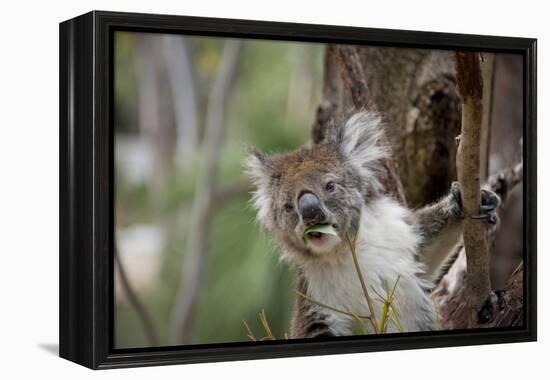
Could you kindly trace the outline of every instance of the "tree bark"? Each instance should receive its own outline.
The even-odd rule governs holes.
[[[485,221],[473,218],[479,214],[481,202],[480,191],[480,141],[481,137],[483,84],[479,60],[479,54],[474,52],[456,52],[455,57],[458,85],[462,101],[462,128],[457,157],[457,164],[458,180],[460,184],[462,204],[464,216],[463,227],[463,238],[467,262],[466,282],[469,296],[467,297],[468,319],[468,327],[473,328],[478,326],[478,314],[486,300],[491,294],[490,272]]]
[[[312,130],[313,142],[320,142],[324,136],[324,130],[332,118],[337,119],[361,105],[380,111],[386,124],[386,133],[394,153],[394,167],[403,186],[404,196],[409,206],[418,207],[437,200],[448,192],[452,181],[456,178],[456,147],[455,138],[460,132],[461,105],[454,74],[454,63],[450,52],[414,49],[369,47],[344,47],[337,45],[326,45],[324,68],[323,100],[319,106]],[[353,93],[347,84],[349,80],[344,77],[346,72],[359,73],[362,69],[364,80],[355,80],[354,83],[365,83],[368,96],[356,95],[354,100]],[[339,59],[354,48],[359,58],[360,69],[354,64],[342,65]],[[357,105],[357,98],[368,98]]]
[[[480,64],[483,83],[482,106],[482,117],[480,143],[480,177],[483,182],[487,179],[489,172],[490,139],[492,119],[493,105],[495,74],[495,69],[496,61],[494,53],[483,53],[483,58]]]
[[[381,113],[386,125],[386,134],[393,149],[400,179],[408,205],[414,208],[436,201],[447,193],[457,176],[456,165],[457,144],[456,139],[461,130],[462,104],[456,81],[453,52],[418,49],[367,47],[354,47],[360,60],[361,70],[355,65],[343,64],[339,60],[342,56],[338,45],[329,45],[325,49],[324,68],[323,99],[318,108],[312,131],[312,139],[315,144],[324,138],[324,131],[332,119],[338,120],[357,105],[349,85],[350,79],[345,76],[363,71],[364,80],[354,83],[365,83],[368,105]],[[462,290],[465,281],[454,281],[450,286],[443,286],[451,276],[445,276],[434,294],[435,301],[445,312],[442,322],[444,328],[467,328],[466,319],[460,315],[460,309],[452,300],[463,304],[466,298]],[[503,197],[522,177],[521,164],[488,178],[489,185]],[[460,259],[452,267],[457,278],[465,275],[466,265],[460,266]],[[499,297],[504,293],[497,292],[497,316],[508,307]],[[491,58],[487,53],[482,66],[484,78],[493,76],[487,71]],[[490,127],[492,111],[486,108],[487,113],[483,119],[484,126]],[[517,291],[517,282],[511,281],[513,291]],[[515,272],[515,278],[522,276],[522,270]],[[489,159],[486,154],[482,159],[482,165]],[[488,142],[483,142],[482,150],[486,149]],[[488,132],[483,138],[490,139]],[[362,97],[360,91],[355,99]],[[349,46],[343,52],[349,52]]]
[[[336,59],[336,53],[337,45],[328,44],[325,48],[324,59],[323,97],[323,98],[317,109],[316,115],[311,134],[313,143],[319,143],[324,139],[326,130],[329,124],[341,111],[343,104],[340,98],[343,91],[343,87]]]
[[[365,80],[365,75],[357,47],[342,45],[329,45],[326,50],[325,57],[325,73],[324,100],[318,109],[317,116],[312,132],[313,142],[320,142],[324,137],[325,131],[329,123],[339,119],[352,111],[359,111],[365,109],[376,110],[369,94],[368,86]],[[391,152],[391,144],[387,143],[390,154],[384,163],[386,174],[383,181],[386,191],[399,201],[402,205],[407,205],[403,186],[400,179],[398,165]]]
[[[512,274],[506,286],[501,289],[496,290],[490,313],[492,317],[487,323],[480,325],[480,327],[502,327],[521,326],[523,323],[523,263],[521,263]],[[451,293],[444,293],[449,288],[440,288],[434,293],[434,297],[438,306],[441,329],[445,330],[452,329],[462,329],[471,328],[469,325],[469,316],[467,304],[468,293],[464,282],[462,281],[459,287],[451,288]],[[463,271],[458,275],[464,275]]]
[[[452,182],[456,177],[456,168],[455,164],[456,150],[455,138],[460,132],[460,124],[461,106],[454,74],[454,63],[450,52],[433,50],[371,47],[366,47],[359,50],[370,95],[376,107],[381,113],[386,123],[386,131],[398,165],[398,173],[403,186],[408,205],[414,208],[436,201],[448,192]]]
[[[447,274],[445,274],[433,292],[434,301],[439,311],[441,329],[463,329],[468,328],[468,313],[467,304],[468,294],[466,286],[466,255],[463,246],[459,246],[459,255]],[[518,298],[523,296],[523,267],[521,263],[510,277],[506,286],[494,292],[497,298],[490,307],[494,307],[489,316],[489,320],[483,327],[504,327],[521,325],[522,320],[519,316],[523,316],[523,302],[518,302]],[[490,189],[499,195],[504,206],[507,202],[510,194],[516,185],[520,184],[523,178],[523,166],[521,162],[509,168],[506,168],[489,177],[484,186]],[[497,232],[496,228],[491,232],[492,236]]]

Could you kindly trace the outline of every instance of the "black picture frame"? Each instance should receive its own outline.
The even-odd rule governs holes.
[[[536,291],[536,75],[536,39],[376,29],[334,26],[192,17],[94,11],[60,23],[60,298],[60,356],[93,369],[314,355],[531,341],[536,340],[537,316]],[[515,328],[463,330],[365,336],[342,337],[327,339],[234,343],[131,349],[115,349],[113,335],[113,241],[114,235],[113,198],[113,36],[115,31],[136,31],[260,39],[361,44],[384,46],[485,51],[522,54],[524,80],[523,96],[524,108],[524,251],[524,326]]]

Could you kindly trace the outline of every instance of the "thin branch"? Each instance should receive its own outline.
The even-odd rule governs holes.
[[[490,146],[491,128],[493,108],[494,98],[495,73],[496,59],[494,53],[487,53],[483,55],[483,60],[481,64],[481,72],[484,84],[483,88],[482,103],[482,107],[481,140],[480,145],[481,149],[480,154],[480,176],[481,180],[485,180],[488,176],[489,162]]]
[[[151,173],[151,183],[153,187],[151,194],[151,199],[155,207],[163,207],[164,199],[158,194],[165,194],[166,176],[173,164],[175,148],[175,130],[173,126],[171,114],[164,112],[162,106],[168,99],[169,92],[163,88],[164,78],[166,68],[162,56],[162,45],[158,43],[158,37],[152,34],[141,34],[136,41],[135,60],[135,68],[137,77],[138,113],[138,126],[142,137],[147,144],[152,156],[153,169]]]
[[[495,192],[501,199],[501,207],[507,203],[510,192],[523,180],[523,164],[520,162],[512,166],[501,170],[489,177],[483,186],[484,188],[488,188]],[[440,281],[450,272],[452,267],[459,261],[459,258],[462,254],[463,247],[460,247],[455,255],[455,259],[446,264],[441,270],[440,275],[434,282],[440,290],[436,290],[437,293],[448,294],[448,290],[442,288],[443,283]],[[496,234],[499,229],[489,229],[489,237]],[[456,276],[460,278],[463,276]]]
[[[468,311],[468,324],[470,328],[478,327],[478,313],[485,301],[491,293],[489,262],[487,252],[487,240],[484,222],[471,217],[479,213],[480,207],[480,139],[482,116],[482,101],[483,85],[478,54],[470,52],[455,52],[455,60],[458,85],[461,97],[462,107],[462,125],[461,136],[457,156],[457,172],[460,185],[463,209],[465,216],[463,224],[463,235],[467,261]]]
[[[172,323],[173,337],[180,343],[185,344],[191,342],[196,309],[206,270],[206,262],[208,251],[207,246],[211,216],[211,204],[215,196],[218,183],[218,175],[221,150],[225,132],[225,113],[227,104],[237,73],[241,45],[241,41],[229,39],[225,42],[217,74],[214,80],[208,102],[205,131],[200,162],[199,177],[195,191],[195,197],[193,205],[192,220],[181,276],[181,280],[172,315]]]
[[[122,288],[126,294],[130,303],[136,312],[143,326],[145,334],[150,346],[158,346],[158,336],[151,318],[145,306],[131,285],[122,261],[119,256],[117,248],[115,246],[114,253],[114,260],[117,268]]]
[[[259,317],[263,327],[266,333],[266,336],[261,340],[276,340],[275,336],[273,334],[268,321],[267,316],[264,309],[263,308],[259,314]]]
[[[365,282],[358,260],[358,259],[353,242],[356,239],[351,239],[348,233],[346,233],[346,238],[348,242],[353,259],[354,264],[358,275],[363,292],[370,312],[370,321],[373,326],[374,330],[378,332],[378,324],[377,322],[373,304],[367,288]]]
[[[404,328],[401,323],[397,313],[393,305],[390,305],[390,306],[392,313],[392,318],[388,319],[391,321],[389,322],[392,322],[399,332],[404,332]]]
[[[246,322],[247,321],[243,320],[242,321],[247,331],[247,337],[253,341],[257,341],[257,339],[256,337],[249,326]]]
[[[372,106],[363,68],[361,63],[359,54],[356,47],[347,45],[339,45],[337,48],[337,52],[338,62],[343,73],[343,77],[351,93],[351,99],[356,109],[371,108]]]
[[[407,206],[407,203],[404,188],[400,179],[398,165],[397,161],[393,158],[393,154],[390,153],[387,159],[384,164],[384,168],[387,174],[387,175],[383,184],[387,192],[393,195],[403,206]],[[389,143],[385,143],[389,147]]]
[[[163,51],[167,72],[169,78],[168,85],[171,92],[174,105],[174,115],[177,132],[176,152],[179,165],[189,168],[191,164],[190,158],[193,156],[197,141],[199,118],[199,110],[197,90],[197,85],[195,82],[196,75],[190,43],[186,36],[167,34],[162,36],[163,46]]]
[[[370,316],[363,316],[355,314],[356,313],[341,310],[313,299],[305,294],[295,289],[294,292],[297,295],[303,298],[307,301],[314,304],[327,309],[345,315],[355,318],[365,319],[370,320]]]
[[[365,335],[367,333],[367,329],[368,325],[367,326],[364,319],[363,319],[358,315],[351,310],[350,311],[350,312],[353,316],[356,322],[358,322],[362,329],[362,331]],[[370,318],[366,319],[370,321]]]
[[[519,183],[523,180],[523,163],[521,162],[512,167],[504,169],[489,177],[487,181],[487,185],[496,193],[500,196],[502,202],[505,202],[511,190]]]
[[[248,178],[239,178],[230,183],[223,186],[219,186],[216,190],[209,207],[209,213],[210,217],[216,213],[222,207],[236,198],[240,196],[248,193],[253,190],[253,186],[251,182]]]
[[[391,290],[391,292],[387,287],[387,281],[385,281],[387,297],[383,301],[384,306],[383,307],[382,315],[379,330],[380,333],[385,333],[387,330],[388,319],[390,319],[389,312],[392,305],[397,285],[401,277],[399,274],[398,276]]]

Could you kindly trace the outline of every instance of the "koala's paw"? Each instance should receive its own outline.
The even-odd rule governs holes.
[[[498,216],[497,209],[500,205],[501,201],[499,196],[494,192],[490,190],[481,189],[481,203],[479,215],[471,216],[474,218],[486,220],[489,224],[496,225],[498,222]]]
[[[478,214],[470,216],[473,217],[471,218],[484,220],[491,225],[496,225],[498,222],[498,218],[497,209],[500,204],[500,198],[495,192],[481,188],[481,206]],[[462,218],[464,217],[463,213],[460,189],[459,182],[453,182],[451,189],[452,198],[451,203],[451,211],[453,215]]]

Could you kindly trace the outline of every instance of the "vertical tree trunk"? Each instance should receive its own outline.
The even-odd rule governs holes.
[[[352,72],[362,71],[368,95],[362,106],[378,110],[382,115],[386,125],[386,133],[393,149],[397,172],[403,185],[404,195],[409,206],[418,207],[436,200],[448,192],[452,181],[456,178],[456,167],[455,163],[456,149],[455,137],[460,133],[461,106],[454,73],[454,64],[451,52],[415,49],[368,47],[354,47],[359,58],[359,67],[346,66],[342,67],[340,61],[342,51],[349,52],[351,47],[342,47],[338,45],[327,45],[325,53],[323,99],[318,108],[315,122],[311,132],[314,143],[323,139],[325,126],[331,118],[358,108],[359,104],[353,99],[364,96],[357,92],[357,85],[353,90],[344,75],[346,71]]]
[[[478,326],[478,314],[487,298],[491,294],[490,271],[488,257],[485,221],[473,218],[479,213],[481,203],[480,190],[480,148],[482,124],[482,106],[483,84],[478,52],[456,52],[455,57],[458,85],[462,100],[462,122],[461,137],[457,157],[457,169],[460,186],[464,217],[463,226],[463,238],[467,261],[466,283],[468,290],[467,304],[468,310],[468,327],[473,328]]]
[[[460,98],[457,91],[454,75],[454,66],[451,52],[433,50],[367,47],[360,50],[368,86],[374,102],[386,121],[388,134],[399,168],[399,173],[408,203],[411,207],[418,207],[436,200],[448,192],[452,181],[456,178],[456,168],[455,163],[456,149],[455,138],[460,132]]]
[[[449,191],[452,181],[457,179],[456,159],[457,147],[456,138],[461,132],[462,104],[456,81],[453,52],[418,49],[367,47],[354,47],[360,61],[359,66],[341,63],[341,52],[350,52],[349,48],[328,44],[325,51],[324,70],[323,99],[318,107],[312,130],[313,143],[323,140],[325,130],[331,119],[336,119],[354,109],[368,107],[380,112],[386,124],[386,133],[393,149],[399,179],[403,186],[405,197],[408,205],[415,208],[437,200]],[[449,286],[440,285],[435,295],[437,304],[444,309],[442,324],[444,328],[465,328],[465,302],[464,281],[458,281]],[[505,320],[522,323],[518,317],[523,307],[518,301],[518,280],[523,274],[519,267],[505,289],[497,291],[499,316],[503,313],[510,316],[499,321],[493,320],[487,325],[504,326]],[[511,171],[490,185],[494,188],[507,191],[509,184],[515,184],[521,176],[511,175]],[[363,75],[364,79],[355,82],[365,86],[365,91],[357,90],[350,81],[350,75]],[[456,277],[463,277],[467,267],[458,261],[453,267]],[[483,75],[491,78],[492,58],[487,55],[488,62],[483,64]],[[481,165],[486,167],[488,155],[481,151]],[[482,122],[489,127],[491,113],[486,114]],[[482,150],[488,149],[489,141],[483,141]],[[482,138],[489,140],[490,136],[487,132]],[[492,86],[486,92],[492,93]]]
[[[469,315],[467,305],[467,301],[469,297],[466,282],[466,254],[463,247],[460,247],[458,258],[445,276],[441,279],[433,293],[435,302],[439,310],[441,329],[464,329],[469,327]],[[513,326],[520,326],[523,322],[523,266],[521,262],[510,277],[505,285],[495,292],[496,298],[491,305],[490,313],[493,319],[488,321],[483,327]],[[504,169],[489,177],[485,185],[499,195],[505,208],[512,190],[523,180],[523,166],[521,162],[512,167]]]
[[[480,154],[480,177],[482,181],[486,180],[489,174],[489,166],[490,144],[492,118],[494,90],[495,74],[496,58],[494,53],[483,53],[483,58],[480,63],[483,82],[482,107],[482,117],[481,128],[480,145],[481,149]]]
[[[199,177],[195,191],[190,227],[180,285],[176,298],[176,302],[172,314],[172,336],[176,339],[176,343],[185,344],[191,343],[195,316],[197,305],[204,281],[208,251],[208,239],[212,212],[211,205],[215,202],[218,189],[218,174],[220,161],[221,147],[224,137],[226,125],[226,106],[232,90],[237,71],[241,42],[237,40],[227,40],[224,46],[218,70],[209,96],[206,120],[205,133],[200,160]]]
[[[189,169],[197,141],[199,117],[198,100],[195,78],[196,75],[193,63],[191,51],[187,37],[178,35],[163,35],[163,51],[166,63],[168,75],[170,79],[168,82],[171,90],[175,121],[177,131],[176,152],[176,157],[179,165]]]
[[[174,161],[176,132],[174,126],[174,121],[171,107],[171,95],[161,85],[167,82],[167,73],[165,65],[161,59],[162,55],[161,45],[158,36],[153,34],[139,34],[137,39],[136,52],[136,73],[139,78],[138,85],[138,96],[139,128],[148,148],[153,154],[153,169],[151,174],[152,184],[154,188],[151,193],[153,197],[152,202],[158,205],[162,205],[164,201],[166,174],[170,172]]]

